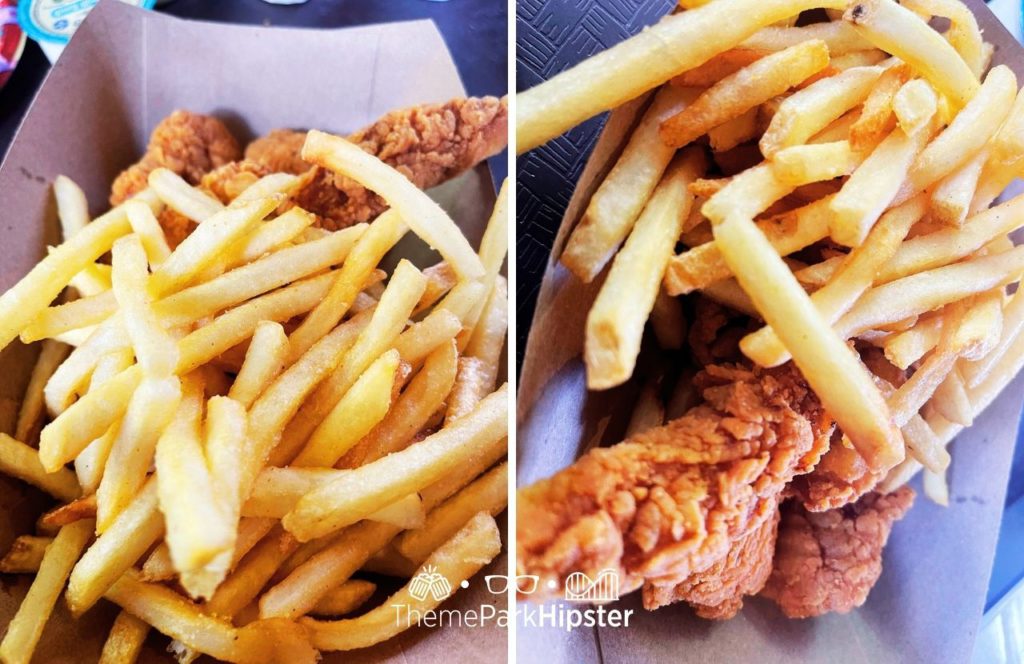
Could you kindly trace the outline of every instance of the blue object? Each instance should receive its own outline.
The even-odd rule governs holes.
[[[52,7],[43,7],[47,0],[22,0],[18,6],[18,22],[29,37],[37,41],[66,44],[75,30],[91,9],[97,4],[99,0],[78,0],[74,2],[56,3],[50,0]],[[150,10],[157,0],[135,0],[128,3]]]

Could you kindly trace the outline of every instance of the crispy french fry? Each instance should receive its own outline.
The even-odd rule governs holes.
[[[902,461],[903,447],[900,433],[891,423],[885,402],[865,367],[817,311],[786,265],[750,219],[731,217],[714,227],[716,240],[725,259],[760,312],[792,354],[795,362],[829,411],[871,468],[889,468]]]
[[[361,580],[349,580],[340,585],[321,598],[310,613],[320,616],[341,616],[355,611],[367,601],[376,590],[376,585],[372,582]]]
[[[903,84],[892,98],[892,110],[899,126],[906,134],[911,135],[927,128],[938,111],[938,98],[931,85],[922,79],[914,79]]]
[[[146,376],[163,377],[173,373],[178,363],[179,356],[177,342],[166,330],[153,308],[151,296],[147,289],[155,277],[150,277],[147,271],[145,250],[138,235],[133,234],[115,241],[112,252],[113,274],[113,291],[123,315],[122,318],[138,362]]]
[[[810,245],[827,236],[830,217],[829,208],[830,198],[825,198],[788,213],[759,222],[758,226],[765,234],[780,255],[787,255]],[[728,278],[731,273],[716,243],[709,243],[692,248],[670,259],[666,271],[664,282],[665,288],[669,295],[685,294],[700,288],[704,288],[717,281]],[[721,206],[723,213],[729,208],[727,204]]]
[[[756,137],[758,133],[758,107],[753,107],[745,112],[709,130],[708,135],[709,141],[713,151],[720,152],[729,150]]]
[[[373,505],[386,504],[425,487],[441,478],[444,473],[479,453],[480,448],[505,435],[507,407],[507,391],[504,386],[483,400],[474,412],[458,420],[416,445],[368,464],[306,495],[282,521],[283,525],[302,542],[332,532],[351,524],[375,511]],[[360,490],[355,493],[351,487],[359,485]]]
[[[901,4],[911,11],[944,17],[950,19],[950,26],[945,37],[967,64],[975,76],[980,78],[987,66],[988,59],[978,24],[973,14],[961,0],[904,0]]]
[[[975,389],[993,373],[1003,361],[1007,352],[1024,326],[1024,293],[1019,289],[1005,306],[1003,313],[1003,323],[998,343],[987,355],[972,361],[961,362],[960,368],[969,389]]]
[[[488,389],[494,389],[502,368],[503,353],[506,343],[508,324],[508,297],[506,280],[499,276],[488,299],[481,324],[478,325],[465,349],[465,355],[483,360],[488,373]]]
[[[929,132],[925,131],[909,136],[897,127],[886,137],[857,168],[828,205],[833,215],[829,223],[830,235],[834,241],[847,246],[855,247],[862,243],[871,228],[897,195],[903,176],[929,136]]]
[[[43,416],[44,404],[44,387],[57,368],[69,354],[69,347],[56,341],[46,340],[42,345],[19,409],[14,438],[29,444],[36,442]]]
[[[772,158],[772,171],[781,183],[798,185],[848,175],[861,163],[864,157],[852,149],[849,141],[844,140],[831,143],[824,143],[794,146],[780,150]]]
[[[166,205],[180,214],[201,223],[212,217],[223,210],[224,206],[214,197],[197,188],[191,186],[182,178],[173,172],[165,168],[156,168],[148,175],[148,183],[150,188]]]
[[[134,234],[138,235],[144,248],[150,266],[156,268],[170,255],[171,251],[163,231],[151,208],[143,202],[135,200],[128,200],[124,205],[126,213]]]
[[[300,238],[302,233],[308,230],[316,220],[315,216],[296,206],[284,213],[259,225],[247,235],[227,249],[208,270],[216,274],[255,260],[272,251]],[[254,188],[255,184],[232,202],[236,205],[243,201],[251,202],[244,194]]]
[[[973,414],[969,396],[962,378],[958,370],[954,367],[943,382],[939,385],[929,403],[941,415],[952,422],[965,426],[970,426],[973,421]]]
[[[318,648],[325,650],[347,650],[374,645],[412,626],[423,612],[434,608],[447,598],[431,592],[422,601],[413,581],[378,608],[354,619],[326,622],[304,619],[301,623],[311,629],[313,641]],[[422,567],[438,571],[451,584],[457,585],[475,574],[498,555],[501,548],[500,536],[493,518],[484,512],[472,519],[447,542],[431,554]],[[397,620],[391,605],[405,605],[409,613],[404,620]]]
[[[447,399],[447,409],[445,415],[445,422],[450,423],[471,412],[493,387],[490,377],[491,373],[483,360],[479,358],[467,356],[458,357],[458,366],[456,380]]]
[[[439,301],[449,291],[457,284],[457,276],[452,268],[445,261],[441,261],[423,270],[423,274],[427,279],[427,285],[424,293],[414,310],[414,314],[418,314],[430,308]]]
[[[504,180],[479,246],[479,259],[485,270],[482,281],[487,293],[491,291],[505,261],[508,245],[508,181]],[[459,349],[464,348],[475,328],[486,305],[486,298],[481,297],[463,320],[464,329],[459,336]]]
[[[98,490],[97,532],[103,533],[132,501],[146,482],[147,473],[153,462],[158,441],[175,414],[182,394],[181,381],[175,376],[164,378],[147,378],[141,381],[131,397],[113,443]]]
[[[790,0],[718,0],[697,9],[669,16],[641,33],[586,60],[572,68],[517,96],[517,155],[539,145],[587,119],[621,104],[708,60],[713,55],[737,46],[761,28],[813,7],[839,8],[845,5],[837,0],[794,1]]]
[[[302,152],[303,159],[349,177],[381,195],[418,236],[438,251],[462,279],[478,279],[484,277],[485,271],[480,259],[472,250],[464,235],[442,209],[404,176],[381,161],[345,139],[311,129],[308,133]]]
[[[85,343],[73,350],[65,361],[57,368],[44,388],[44,396],[48,412],[55,417],[59,415],[73,403],[77,395],[89,387],[89,378],[103,357],[111,353],[124,351],[131,352],[130,342],[121,322],[121,314],[115,314],[94,329]]]
[[[717,82],[681,111],[662,122],[659,131],[662,141],[669,146],[682,147],[714,128],[781,94],[828,66],[829,49],[822,40],[810,40],[768,55]]]
[[[762,154],[769,159],[781,149],[803,143],[823,130],[866,99],[884,70],[880,67],[857,67],[818,81],[784,100],[772,118],[759,143]]]
[[[113,423],[99,438],[92,441],[74,460],[76,474],[83,491],[87,494],[95,493],[100,483],[105,466],[119,429],[120,421]],[[90,389],[95,389],[134,364],[134,356],[130,349],[125,349],[111,352],[101,358],[92,374],[90,381]]]
[[[305,447],[291,464],[295,466],[320,467],[332,467],[383,419],[391,406],[391,395],[400,359],[398,351],[392,350],[381,355],[368,367],[314,431]]]
[[[228,396],[248,409],[263,391],[283,370],[289,353],[288,340],[283,328],[279,323],[264,321],[257,325],[240,371],[231,386]]]
[[[0,433],[0,470],[9,475],[16,477],[37,487],[64,501],[69,501],[77,498],[80,492],[74,473],[58,464],[50,469],[41,461],[41,455],[36,450],[6,434]]]
[[[164,533],[164,520],[158,508],[156,478],[151,478],[126,509],[122,511],[108,529],[89,548],[75,566],[70,576],[67,594],[68,605],[74,615],[80,615],[95,604],[112,584],[118,580]]]
[[[940,313],[921,320],[911,329],[894,335],[885,341],[884,350],[886,358],[895,366],[904,370],[922,357],[937,344],[943,323],[943,317]]]
[[[926,197],[919,196],[898,207],[891,209],[883,215],[862,245],[856,248],[848,255],[832,280],[812,295],[811,300],[825,321],[831,324],[852,307],[864,291],[870,288],[880,266],[892,257],[913,225],[924,215],[926,208]],[[771,327],[766,327],[745,337],[739,346],[747,356],[762,366],[776,366],[788,360],[790,356]]]
[[[672,78],[670,82],[672,86],[683,88],[705,88],[734,73],[769,54],[771,51],[764,49],[753,49],[740,46],[722,52],[715,55],[702,64]]]
[[[665,405],[662,401],[660,394],[662,376],[658,375],[649,379],[645,382],[635,403],[625,435],[627,438],[633,435],[663,424],[665,420]]]
[[[338,323],[352,305],[370,275],[383,256],[403,237],[407,229],[401,218],[392,210],[377,218],[355,244],[328,292],[290,337],[292,361],[308,349]]]
[[[860,114],[849,128],[849,143],[858,151],[870,150],[892,131],[895,125],[893,119],[893,98],[910,77],[912,72],[907,65],[896,65],[888,68],[879,76],[865,99]]]
[[[659,288],[650,316],[650,324],[660,347],[666,350],[681,349],[685,343],[687,332],[687,322],[679,300],[667,294],[663,288]]]
[[[81,188],[72,180],[68,176],[59,175],[54,179],[53,186],[54,197],[57,205],[58,217],[61,225],[62,237],[65,241],[69,239],[85,228],[90,221],[87,198]]]
[[[840,140],[852,140],[851,131],[853,126],[859,118],[861,114],[861,109],[857,107],[845,113],[807,140],[807,144],[812,144],[834,142]],[[818,195],[813,195],[804,199],[809,201],[822,197]],[[807,185],[810,186],[821,186],[819,185]]]
[[[37,522],[38,530],[48,532],[55,532],[62,527],[83,519],[91,519],[95,517],[96,511],[96,498],[95,494],[83,496],[43,514]]]
[[[624,247],[616,256],[610,272],[593,304],[587,319],[585,352],[588,384],[591,389],[605,389],[624,382],[632,373],[639,350],[644,327],[660,288],[662,278],[671,255],[675,238],[680,234],[682,221],[689,213],[693,200],[687,189],[687,184],[703,172],[705,165],[702,152],[690,150],[685,152],[669,167],[637,222]]]
[[[979,88],[978,78],[951,45],[938,33],[911,11],[891,0],[860,0],[849,5],[842,19],[850,22],[862,37],[879,48],[901,59],[923,76],[958,108],[963,106],[972,98]]]
[[[29,664],[47,622],[72,568],[92,536],[92,521],[82,521],[63,528],[46,550],[40,564],[39,570],[25,598],[8,626],[6,634],[0,644],[0,659],[9,664]]]
[[[46,549],[53,542],[53,537],[47,537],[28,535],[22,535],[17,537],[11,545],[11,547],[0,561],[0,572],[7,573],[34,573],[38,571]]]
[[[146,622],[134,616],[126,611],[122,610],[118,614],[103,647],[100,657],[99,664],[134,664],[141,652],[150,628]]]
[[[462,323],[459,317],[446,308],[437,308],[421,321],[410,326],[400,334],[394,346],[403,360],[414,365],[419,364],[427,355],[444,342],[455,337],[462,329]]]
[[[796,27],[779,27],[769,26],[761,29],[741,44],[740,48],[754,49],[768,51],[777,51],[810,40],[822,40],[827,44],[830,55],[834,56],[871,49],[871,43],[863,39],[850,24],[840,21],[831,21]]]
[[[952,226],[962,226],[968,214],[988,154],[986,150],[982,150],[973,158],[937,183],[931,193],[931,215],[937,222]]]
[[[44,309],[20,334],[20,338],[23,343],[31,343],[42,339],[53,338],[60,334],[73,330],[77,330],[100,323],[106,320],[117,310],[118,304],[114,291],[108,290],[97,295],[84,297]]]

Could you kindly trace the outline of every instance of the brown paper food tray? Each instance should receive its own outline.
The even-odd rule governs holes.
[[[280,127],[313,127],[341,133],[353,131],[393,109],[466,94],[440,33],[429,20],[333,30],[307,30],[240,26],[184,21],[105,0],[90,14],[43,85],[0,168],[0,289],[7,290],[44,255],[45,245],[58,242],[59,232],[50,185],[57,174],[67,174],[84,188],[94,215],[106,209],[110,183],[119,171],[140,156],[154,123],[178,107],[224,118],[241,141]],[[454,655],[463,661],[506,661],[507,631],[492,625],[486,628],[414,629],[382,645],[350,653],[327,653],[324,662],[407,660],[442,663]],[[105,601],[77,621],[71,619],[61,598],[32,661],[59,664],[96,662],[116,609]],[[483,166],[431,192],[477,245],[495,198],[488,168]],[[0,481],[0,551],[6,551],[15,535],[33,532],[35,519],[53,501],[22,483],[3,477]],[[11,431],[36,350],[13,344],[0,355],[0,430]],[[1,575],[0,580],[0,632],[4,632],[30,582],[29,575]],[[468,590],[458,593],[444,608],[473,608],[505,600],[491,595],[475,580]],[[169,662],[166,637],[150,636],[140,662]],[[432,253],[418,240],[407,240],[401,249],[423,268],[433,262]],[[505,570],[504,555],[490,569]]]
[[[518,626],[517,649],[519,661],[690,662],[828,663],[845,662],[969,662],[983,610],[1021,407],[1023,379],[1019,377],[952,446],[951,507],[943,509],[920,497],[909,515],[896,526],[885,552],[884,572],[864,606],[851,613],[806,620],[787,620],[770,601],[748,598],[740,615],[728,622],[710,622],[697,618],[684,603],[649,613],[642,610],[637,592],[623,599],[617,606],[636,610],[629,628],[562,629]],[[518,390],[518,485],[525,486],[571,463],[586,447],[620,441],[629,413],[618,404],[633,402],[638,388],[635,381],[606,392],[587,392],[581,355],[586,315],[601,283],[582,284],[557,261],[569,233],[579,219],[591,195],[613,164],[648,101],[647,95],[611,113],[571,199],[555,241],[538,300]],[[1024,82],[1024,51],[980,0],[967,0],[989,40],[996,46],[993,64],[1008,64]]]

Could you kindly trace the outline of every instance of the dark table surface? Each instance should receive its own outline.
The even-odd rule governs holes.
[[[175,0],[159,7],[158,11],[185,18],[212,21],[255,24],[331,28],[402,20],[431,19],[437,24],[455,61],[464,85],[470,95],[503,95],[507,93],[507,3],[503,0],[451,0],[444,2],[425,0],[389,0],[385,2],[372,2],[365,0],[313,0],[303,5],[279,6],[256,0]],[[49,68],[49,64],[36,43],[29,40],[20,63],[6,86],[0,90],[0,155],[5,155],[11,140]],[[507,175],[507,156],[500,155],[490,160],[491,171],[498,182]]]

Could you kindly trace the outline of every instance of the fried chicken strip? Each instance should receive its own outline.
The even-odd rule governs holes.
[[[110,205],[117,205],[146,188],[149,173],[159,167],[167,168],[194,185],[198,184],[204,175],[212,170],[241,158],[241,150],[237,141],[224,124],[216,118],[177,109],[161,121],[151,133],[147,149],[142,158],[123,172],[114,180],[110,197]]]
[[[889,494],[870,493],[854,503],[841,508],[820,513],[808,512],[797,501],[788,501],[783,507],[772,573],[761,594],[775,602],[786,616],[793,618],[813,617],[830,612],[846,613],[863,604],[882,571],[882,552],[894,523],[903,517],[913,503],[914,491],[908,487],[903,487]]]
[[[506,98],[456,98],[441,104],[426,104],[390,112],[372,124],[350,135],[348,139],[395,168],[422,190],[434,187],[462,173],[481,161],[501,151],[507,144],[508,111]],[[320,226],[333,230],[373,219],[388,206],[379,196],[350,180],[305,163],[299,155],[306,133],[289,130],[276,130],[247,146],[245,157],[273,171],[284,171],[303,176],[304,182],[295,197],[296,204],[318,215]]]
[[[517,562],[520,573],[540,576],[538,599],[555,594],[570,573],[579,571],[592,576],[608,567],[618,572],[621,592],[633,591],[646,581],[656,586],[673,586],[687,580],[695,572],[707,570],[727,556],[732,544],[773,520],[780,494],[795,474],[808,472],[825,452],[833,424],[796,369],[790,365],[768,370],[710,365],[694,379],[706,402],[666,425],[638,434],[613,447],[594,449],[573,465],[552,477],[519,491]]]

